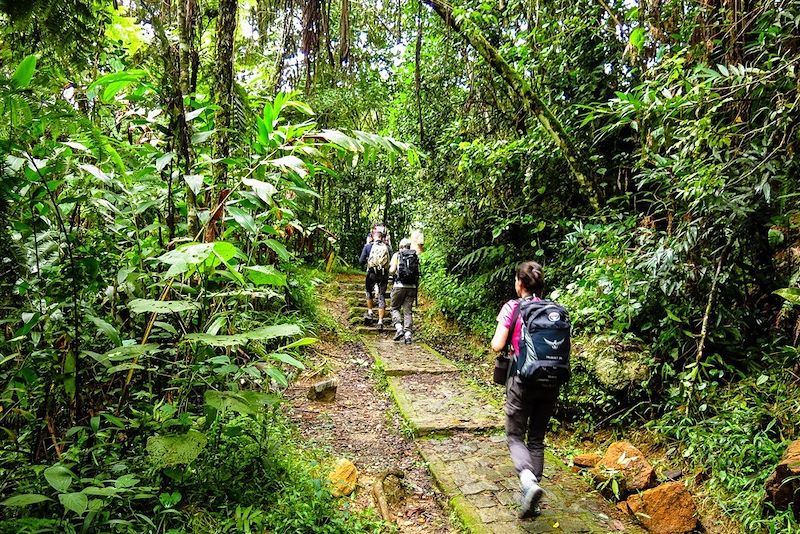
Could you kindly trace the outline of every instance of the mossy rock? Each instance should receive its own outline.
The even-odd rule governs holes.
[[[611,339],[599,338],[583,338],[575,339],[572,357],[574,367],[582,368],[604,388],[611,393],[618,393],[630,388],[640,386],[649,379],[648,363],[650,359],[650,354],[645,348],[629,344],[624,345]]]

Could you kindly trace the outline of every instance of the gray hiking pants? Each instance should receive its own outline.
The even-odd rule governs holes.
[[[411,332],[412,328],[412,310],[417,294],[417,287],[404,287],[395,285],[392,289],[391,294],[391,313],[393,325],[402,324],[404,331]],[[401,309],[402,311],[402,322],[401,319]]]
[[[545,388],[529,385],[524,385],[517,376],[510,376],[507,383],[505,409],[506,415],[505,426],[508,446],[511,454],[512,461],[518,473],[526,469],[531,470],[539,481],[542,477],[544,462],[544,439],[549,420],[555,409],[559,388]]]

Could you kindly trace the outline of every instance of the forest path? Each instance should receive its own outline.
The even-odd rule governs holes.
[[[416,444],[437,484],[448,500],[451,508],[469,532],[503,534],[561,532],[577,533],[624,532],[644,532],[549,452],[542,484],[545,492],[541,505],[542,514],[531,520],[521,521],[517,519],[518,480],[509,456],[503,431],[504,417],[501,408],[494,406],[477,388],[470,384],[454,363],[427,345],[416,341],[411,346],[392,341],[392,330],[388,322],[384,332],[363,324],[363,278],[356,276],[339,276],[339,293],[348,301],[350,326],[359,333],[376,366],[384,370],[389,390],[401,414],[414,432]]]

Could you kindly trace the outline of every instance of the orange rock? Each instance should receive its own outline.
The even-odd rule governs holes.
[[[597,468],[621,471],[627,491],[642,491],[655,485],[656,475],[652,466],[638,449],[628,442],[615,442],[610,446],[605,455],[597,464]]]
[[[766,481],[766,495],[765,500],[772,503],[778,509],[785,509],[791,506],[796,514],[800,513],[800,480],[796,478],[791,481],[786,481],[787,478],[800,476],[800,440],[796,440],[789,445],[780,462]]]
[[[625,501],[621,501],[616,504],[616,508],[620,510],[622,512],[626,514],[630,514],[631,512],[627,502]]]
[[[657,534],[682,534],[692,532],[697,526],[696,508],[692,496],[681,482],[667,482],[655,488],[647,490],[639,494],[631,495],[626,502],[630,510],[645,527],[650,532]]]
[[[573,459],[573,463],[575,466],[587,468],[595,467],[599,462],[603,458],[599,455],[594,453],[578,454]]]
[[[331,493],[335,497],[350,495],[355,489],[359,474],[354,464],[350,461],[346,459],[340,459],[337,463],[334,469],[329,475],[329,479],[332,485]]]

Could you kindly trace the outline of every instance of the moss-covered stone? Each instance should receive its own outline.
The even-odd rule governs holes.
[[[582,339],[574,340],[573,358],[574,366],[582,368],[587,372],[602,386],[612,392],[619,392],[647,381],[649,377],[648,363],[650,359],[649,353],[640,347],[624,346],[606,338]]]

